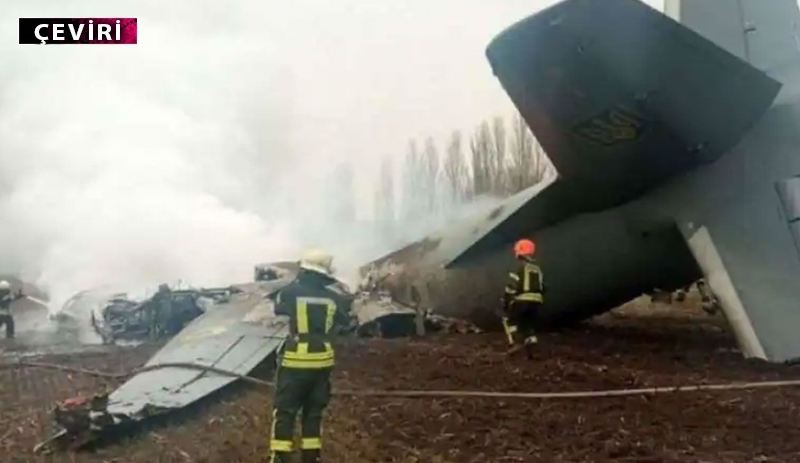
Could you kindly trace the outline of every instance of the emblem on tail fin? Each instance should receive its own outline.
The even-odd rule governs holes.
[[[633,109],[620,105],[603,112],[575,126],[574,133],[593,142],[608,146],[635,141],[646,131],[647,125],[642,115]]]

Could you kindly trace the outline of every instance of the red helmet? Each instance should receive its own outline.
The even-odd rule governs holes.
[[[534,255],[536,250],[535,244],[532,240],[526,239],[521,239],[515,243],[514,248],[514,252],[516,257],[528,256],[530,257]]]

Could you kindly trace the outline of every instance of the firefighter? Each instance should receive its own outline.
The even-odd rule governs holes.
[[[514,254],[520,263],[515,272],[509,273],[509,279],[505,289],[503,300],[504,316],[503,322],[510,344],[514,346],[520,337],[529,358],[533,355],[533,346],[538,342],[535,331],[538,312],[543,300],[544,287],[542,271],[534,259],[536,247],[534,242],[528,239],[523,239],[516,242],[514,246]],[[519,346],[512,348],[512,352],[518,351]]]
[[[168,327],[170,319],[173,315],[172,306],[172,298],[171,291],[168,285],[164,284],[160,284],[157,291],[148,303],[149,329],[150,340],[154,341],[162,338],[165,334],[169,334]]]
[[[271,463],[288,463],[293,448],[294,424],[297,414],[301,412],[302,438],[301,450],[303,463],[319,463],[321,459],[322,434],[321,425],[324,410],[329,402],[330,392],[330,376],[334,363],[334,352],[330,342],[334,326],[346,324],[351,300],[348,294],[335,287],[337,281],[333,278],[332,257],[323,251],[313,250],[306,253],[301,261],[299,274],[293,282],[278,292],[275,297],[275,314],[289,316],[290,334],[281,351],[277,375],[271,438]]]
[[[11,286],[8,281],[2,280],[0,283],[0,326],[5,325],[6,334],[6,338],[10,339],[14,338],[15,332],[14,320],[10,308],[11,303],[18,299],[11,294]]]

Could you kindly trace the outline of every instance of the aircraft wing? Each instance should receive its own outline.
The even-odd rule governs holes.
[[[630,200],[676,174],[717,158],[737,143],[772,103],[781,85],[762,72],[689,29],[637,0],[567,0],[513,25],[493,40],[486,53],[495,73],[556,167],[560,177],[585,193],[585,208],[603,209]]]
[[[210,366],[243,374],[249,373],[253,368],[278,349],[288,334],[288,325],[281,320],[274,318],[271,302],[264,297],[293,281],[291,276],[280,280],[248,284],[242,287],[243,292],[234,294],[229,302],[212,306],[205,314],[197,318],[164,346],[145,366],[169,363],[191,363]],[[235,378],[200,371],[177,368],[164,368],[137,374],[109,396],[108,412],[120,421],[141,419],[156,413],[160,413],[188,405],[233,382]]]

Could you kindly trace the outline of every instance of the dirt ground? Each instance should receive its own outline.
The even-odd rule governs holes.
[[[563,400],[418,399],[334,398],[324,428],[325,461],[340,463],[395,462],[400,463],[613,462],[800,462],[800,389],[772,389],[768,390],[706,393],[700,392],[621,398]],[[719,321],[693,312],[687,316],[663,309],[623,310],[569,331],[542,335],[535,361],[506,356],[502,334],[434,336],[416,340],[343,340],[339,346],[335,388],[366,388],[479,389],[497,391],[563,391],[800,378],[800,367],[771,365],[743,360]],[[0,462],[253,462],[266,460],[270,391],[253,386],[236,385],[188,410],[91,451],[35,456],[30,449],[51,430],[49,408],[54,401],[116,385],[93,378],[53,371],[29,369],[0,371]],[[158,346],[145,346],[68,357],[51,355],[42,360],[119,372],[142,364]]]

